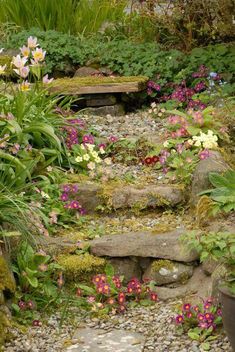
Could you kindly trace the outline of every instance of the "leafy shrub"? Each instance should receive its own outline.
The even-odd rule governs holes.
[[[235,210],[235,170],[228,170],[228,171],[223,174],[225,175],[221,175],[216,173],[211,173],[209,176],[210,183],[216,188],[203,192],[203,194],[209,194],[211,199],[214,201],[213,210],[214,215],[217,212],[221,210],[225,212],[227,212]]]
[[[216,45],[203,48],[196,48],[187,56],[183,53],[177,50],[164,50],[154,42],[150,43],[136,43],[126,39],[117,38],[109,41],[108,38],[98,36],[84,39],[71,36],[54,31],[49,31],[45,32],[35,28],[33,28],[28,31],[23,31],[19,33],[12,35],[11,39],[7,45],[1,44],[3,46],[11,48],[17,48],[23,45],[30,35],[36,36],[40,42],[41,46],[47,51],[47,72],[63,71],[68,75],[73,73],[75,68],[89,62],[90,65],[98,66],[103,65],[107,66],[113,71],[124,76],[137,75],[142,75],[157,78],[160,84],[164,84],[168,82],[179,82],[189,75],[196,71],[200,65],[205,64],[211,71],[218,72],[227,74],[226,80],[233,81],[235,49],[233,45]]]

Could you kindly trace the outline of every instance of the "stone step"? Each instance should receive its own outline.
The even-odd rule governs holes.
[[[194,251],[190,251],[182,242],[180,238],[185,231],[180,229],[174,231],[162,233],[149,232],[136,232],[116,235],[106,236],[90,241],[90,247],[91,253],[97,256],[112,257],[140,257],[149,258],[166,259],[181,262],[192,262],[199,259],[198,253]]]
[[[100,329],[94,329],[88,327],[84,328],[78,329],[74,336],[73,340],[78,340],[78,343],[72,345],[65,350],[68,352],[106,352],[142,352],[144,348],[145,338],[142,334],[134,332],[123,330],[116,330],[108,331]]]
[[[79,198],[80,202],[87,212],[93,212],[100,209],[109,211],[121,209],[128,209],[143,210],[148,208],[169,207],[174,207],[185,202],[185,192],[183,188],[177,185],[160,184],[149,184],[144,186],[130,185],[122,185],[124,184],[116,185],[113,189],[107,185],[104,185],[96,183],[85,183],[81,184],[78,184],[79,190]]]

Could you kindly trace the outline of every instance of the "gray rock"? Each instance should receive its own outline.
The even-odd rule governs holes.
[[[219,264],[219,262],[214,260],[210,258],[210,259],[205,260],[202,264],[202,268],[206,275],[212,275],[212,274],[216,269]]]
[[[191,262],[198,259],[198,254],[194,251],[189,251],[185,245],[180,240],[180,235],[184,232],[181,230],[175,230],[177,231],[163,233],[145,232],[130,233],[110,236],[103,236],[102,238],[96,239],[90,242],[90,248],[92,253],[97,256],[120,257],[138,256],[139,257],[150,257],[164,259],[174,260],[182,262]]]
[[[92,108],[88,108],[87,107],[86,112],[93,115],[102,116],[110,115],[113,116],[120,116],[124,114],[124,109],[123,105],[119,104],[114,104],[116,105],[110,105],[98,107]]]
[[[86,66],[82,67],[79,67],[81,68],[77,69],[74,75],[74,77],[85,77],[95,75],[100,73],[100,71],[91,67],[87,67]]]
[[[76,241],[73,241],[69,239],[62,237],[57,237],[35,236],[34,242],[38,249],[39,248],[40,248],[45,251],[48,255],[52,256],[56,256],[60,254],[66,254],[73,253],[78,248],[77,245]]]
[[[143,276],[143,279],[150,279],[154,281],[159,285],[163,285],[178,282],[183,283],[187,281],[193,274],[193,269],[194,269],[192,265],[187,265],[180,263],[167,260],[156,260],[148,267]]]
[[[88,183],[84,184],[78,184],[79,190],[79,201],[84,208],[87,212],[94,211],[96,208],[101,202],[99,197],[99,193],[100,193],[102,188],[101,187],[100,185],[91,183]]]
[[[66,351],[79,352],[127,352],[142,352],[144,348],[145,337],[141,334],[133,332],[129,332],[125,330],[113,330],[108,332],[104,330],[98,329],[84,328],[78,330],[75,334],[74,338],[76,338],[81,342],[67,348]]]
[[[160,300],[166,300],[178,298],[182,298],[186,299],[189,298],[191,302],[202,298],[210,297],[212,293],[212,282],[211,277],[205,275],[201,267],[197,267],[194,271],[193,275],[186,284],[176,287],[164,287],[160,286],[156,287],[156,291]]]
[[[143,208],[163,206],[165,205],[174,206],[184,201],[184,191],[180,188],[173,185],[148,185],[143,188],[138,188],[131,186],[123,187],[125,188],[115,190],[112,196],[112,205],[114,209],[129,207],[136,207]]]
[[[123,275],[124,277],[124,282],[127,282],[134,277],[141,279],[141,269],[137,259],[133,258],[121,258],[123,259],[117,258],[113,258],[109,259],[110,264],[114,267],[115,273],[117,275]]]
[[[221,173],[227,170],[229,167],[226,163],[222,156],[219,152],[215,151],[210,151],[211,156],[204,160],[201,160],[198,164],[194,172],[193,176],[191,192],[191,197],[190,201],[193,206],[194,206],[198,203],[199,198],[198,194],[208,189],[212,188],[212,186],[209,181],[208,177],[210,172],[214,172]]]

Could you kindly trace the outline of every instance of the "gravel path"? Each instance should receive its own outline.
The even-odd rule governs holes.
[[[76,349],[71,349],[71,345],[75,345],[79,343],[78,339],[73,341],[72,337],[76,331],[76,326],[82,328],[89,327],[95,330],[100,329],[107,331],[111,331],[115,329],[119,329],[141,333],[145,338],[145,343],[143,352],[199,352],[203,351],[198,342],[190,340],[186,335],[179,334],[172,319],[175,314],[175,308],[182,301],[172,301],[167,303],[159,302],[150,307],[140,307],[128,310],[124,315],[114,315],[104,321],[97,318],[83,318],[79,317],[79,312],[76,316],[77,324],[71,326],[67,325],[63,326],[62,330],[58,332],[58,320],[55,316],[49,319],[47,325],[37,328],[30,328],[27,335],[15,330],[16,337],[12,338],[11,342],[6,345],[4,352],[24,352],[28,351],[33,352],[65,352],[70,346],[70,350],[76,351]],[[216,340],[211,343],[211,352],[232,352],[227,339],[222,331]],[[105,352],[116,352],[110,350]],[[128,344],[126,350],[128,352]]]

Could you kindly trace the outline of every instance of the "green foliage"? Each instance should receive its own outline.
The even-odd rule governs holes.
[[[196,71],[201,64],[205,64],[210,70],[226,74],[226,80],[232,82],[234,69],[234,63],[235,51],[233,45],[216,45],[195,49],[187,55],[175,49],[169,50],[165,50],[155,42],[138,43],[118,37],[110,41],[108,37],[100,36],[96,36],[87,38],[71,36],[50,30],[51,31],[44,32],[36,28],[32,28],[27,31],[25,30],[19,33],[12,35],[10,41],[6,46],[5,43],[0,44],[5,47],[16,48],[23,45],[29,36],[32,35],[37,37],[41,45],[47,52],[46,63],[47,61],[47,72],[64,71],[67,75],[72,74],[77,66],[83,66],[88,60],[90,65],[99,66],[107,66],[112,70],[124,76],[130,76],[143,75],[151,78],[157,75],[159,84],[164,84],[170,81],[177,82],[181,82],[185,77]]]
[[[196,250],[200,255],[200,260],[203,262],[211,257],[214,260],[219,261],[225,264],[228,268],[227,277],[225,278],[227,286],[228,286],[233,294],[235,294],[235,233],[219,232],[218,233],[212,232],[208,233],[204,233],[200,235],[194,232],[191,232],[181,237],[183,242],[184,241],[190,249]]]
[[[16,262],[13,266],[13,271],[17,276],[19,283],[21,289],[23,293],[31,293],[32,297],[36,300],[46,300],[52,298],[56,298],[58,294],[57,289],[57,285],[53,280],[53,276],[55,276],[57,271],[61,269],[59,265],[51,262],[50,256],[40,252],[35,252],[32,246],[27,242],[23,241],[20,246],[17,252]]]
[[[209,194],[211,199],[215,202],[213,206],[213,212],[214,214],[218,212],[219,211],[229,212],[235,210],[235,170],[227,170],[223,175],[215,173],[210,173],[209,178],[209,179],[211,183],[215,188],[210,190],[208,190],[200,194]]]

